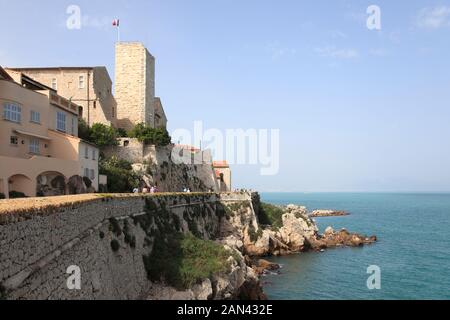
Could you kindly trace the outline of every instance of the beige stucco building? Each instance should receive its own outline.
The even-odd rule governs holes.
[[[82,107],[79,112],[80,116],[91,126],[95,123],[99,123],[116,126],[116,102],[112,93],[112,81],[105,67],[44,67],[42,68],[9,68],[5,70],[13,76],[17,82],[15,74],[24,74],[36,81],[43,84],[52,89],[57,91],[59,95]]]
[[[80,106],[58,95],[56,91],[16,71],[10,74],[6,72],[0,66],[0,109],[2,115],[0,119],[0,193],[7,197],[11,191],[23,193],[27,196],[65,194],[68,180],[74,176],[84,176],[86,171],[92,179],[94,186],[98,188],[98,150],[95,146],[89,145],[78,138],[78,119]],[[91,150],[87,159],[81,159],[80,155],[87,147]],[[89,169],[88,173],[85,168]]]
[[[115,89],[114,94],[117,104],[117,123],[118,127],[128,130],[132,129],[135,124],[144,123],[151,127],[155,127],[155,59],[149,52],[142,43],[136,42],[120,42],[116,44],[115,53]]]

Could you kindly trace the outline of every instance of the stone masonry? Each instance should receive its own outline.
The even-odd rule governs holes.
[[[144,215],[146,199],[164,204],[171,213],[179,217],[180,227],[185,233],[191,230],[193,224],[204,239],[215,239],[221,235],[222,224],[228,221],[223,219],[218,208],[223,201],[249,202],[249,195],[237,194],[221,195],[210,193],[198,194],[172,194],[144,197],[140,195],[89,195],[73,196],[36,203],[27,203],[27,201],[39,201],[38,199],[22,200],[27,206],[17,204],[13,210],[0,210],[0,298],[19,299],[140,299],[145,297],[152,285],[148,280],[142,258],[147,249],[145,243],[146,234],[134,220],[137,216]],[[78,266],[81,270],[81,290],[70,290],[67,285],[68,278],[67,269],[71,266]],[[130,247],[124,239],[124,234],[117,235],[111,225],[112,217],[122,226],[128,225],[127,233],[135,238],[135,246]],[[116,251],[112,250],[111,241],[118,241],[120,248]]]
[[[116,44],[115,79],[115,96],[117,103],[117,111],[118,127],[128,130],[132,129],[134,125],[141,123],[145,123],[151,127],[155,126],[154,112],[155,84],[155,59],[147,50],[142,43],[136,42],[121,42]]]

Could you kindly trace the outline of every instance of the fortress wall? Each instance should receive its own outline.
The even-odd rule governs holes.
[[[214,239],[220,235],[222,215],[220,208],[222,195],[211,193],[174,194],[144,196],[136,195],[88,195],[16,200],[12,202],[0,201],[0,284],[2,288],[0,295],[6,291],[6,297],[10,299],[137,299],[144,298],[152,284],[148,281],[143,261],[143,255],[148,254],[148,234],[135,219],[148,213],[148,203],[157,204],[159,214],[177,215],[183,232],[193,231],[192,228],[205,239]],[[81,290],[68,290],[67,281],[70,275],[66,273],[69,266],[78,266],[81,270]],[[237,198],[230,195],[223,195],[227,199],[249,201],[249,195],[238,194]],[[116,235],[110,218],[116,219],[124,234]],[[135,240],[134,248],[126,242],[126,234],[132,235]],[[112,249],[112,241],[118,241],[120,247],[117,252]],[[12,205],[10,210],[4,210],[8,203]]]

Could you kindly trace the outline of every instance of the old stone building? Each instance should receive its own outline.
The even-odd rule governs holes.
[[[154,108],[155,116],[155,121],[154,125],[156,128],[163,127],[167,128],[167,122],[168,122],[164,109],[162,105],[161,99],[158,97],[157,96],[154,100],[155,104]]]
[[[142,43],[136,42],[118,42],[116,46],[115,75],[115,90],[114,94],[117,102],[117,123],[118,127],[130,130],[135,125],[139,123],[144,123],[151,127],[155,127],[155,59],[149,52]]]
[[[213,161],[213,166],[215,173],[220,192],[228,192],[232,190],[231,177],[231,170],[227,161]]]
[[[42,68],[10,68],[6,69],[11,75],[15,72],[22,73],[54,90],[57,90],[59,95],[82,107],[79,112],[80,116],[91,126],[95,123],[100,123],[116,126],[116,102],[112,93],[112,82],[107,70],[105,67],[44,67]]]

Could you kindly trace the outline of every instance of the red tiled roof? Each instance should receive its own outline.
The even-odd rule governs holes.
[[[213,163],[213,167],[216,168],[229,168],[229,166],[226,160],[222,161],[214,161]]]

